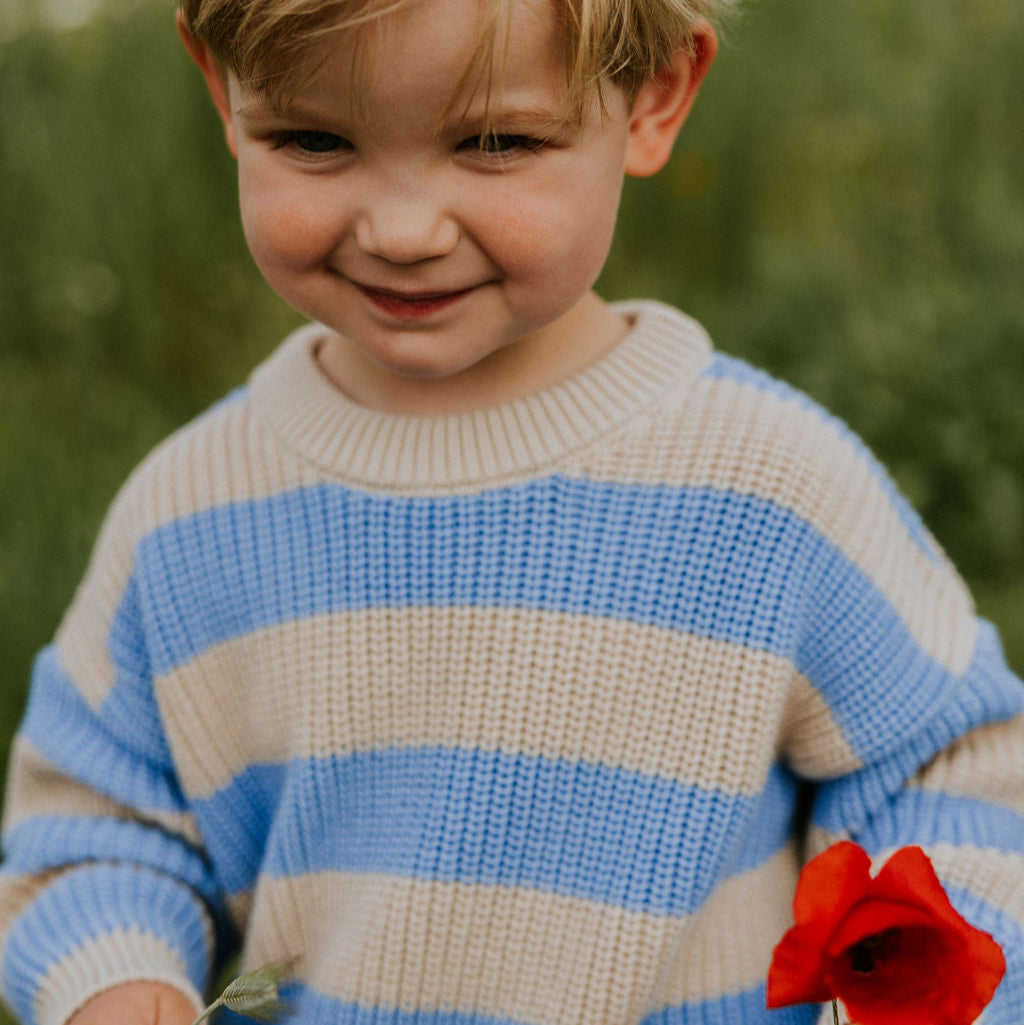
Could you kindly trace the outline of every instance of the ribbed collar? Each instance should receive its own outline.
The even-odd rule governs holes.
[[[658,397],[686,386],[709,361],[712,347],[703,329],[693,320],[661,303],[637,301],[615,304],[615,309],[629,318],[634,326],[619,344],[599,361],[556,386],[496,407],[450,416],[407,416],[386,414],[355,404],[338,391],[319,370],[314,352],[326,329],[313,323],[295,331],[252,375],[250,393],[255,415],[286,445],[332,476],[363,487],[413,491],[467,487],[536,475],[657,403]]]

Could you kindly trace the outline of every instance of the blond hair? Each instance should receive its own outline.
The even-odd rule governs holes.
[[[289,94],[302,86],[309,74],[308,56],[333,34],[360,29],[412,3],[430,0],[182,0],[182,10],[189,33],[206,45],[225,68],[231,71],[245,88],[267,94],[272,101],[286,102]],[[655,77],[681,48],[692,48],[694,28],[700,19],[717,20],[738,0],[549,0],[555,7],[565,58],[569,107],[578,112],[593,89],[608,80],[632,95],[645,82]],[[482,0],[489,5],[487,20],[473,68],[493,67],[502,12],[507,15],[516,0]],[[463,84],[474,73],[468,68]]]

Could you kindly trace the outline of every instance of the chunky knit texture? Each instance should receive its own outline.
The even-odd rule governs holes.
[[[959,909],[1004,944],[1010,968],[986,1021],[1024,1022],[1024,692],[942,553],[857,439],[803,396],[711,348],[699,326],[664,306],[634,303],[632,333],[605,359],[559,387],[497,409],[439,419],[386,416],[351,405],[318,374],[313,354],[321,328],[301,329],[234,395],[163,444],[130,479],[110,513],[87,576],[52,645],[40,656],[10,778],[2,887],[4,992],[25,1024],[57,1025],[93,992],[127,978],[166,979],[198,999],[217,966],[243,938],[246,966],[297,958],[292,1001],[302,1025],[697,1025],[813,1022],[816,1008],[765,1012],[764,982],[773,945],[790,923],[790,900],[802,856],[846,836],[878,854],[915,841],[927,847]]]

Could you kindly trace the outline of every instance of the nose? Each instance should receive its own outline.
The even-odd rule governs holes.
[[[357,221],[355,229],[356,242],[364,252],[396,264],[411,264],[446,255],[455,248],[459,235],[457,222],[441,203],[419,192],[392,192],[378,196],[364,209]]]

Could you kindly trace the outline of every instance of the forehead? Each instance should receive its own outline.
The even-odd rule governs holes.
[[[554,0],[413,0],[354,28],[333,32],[328,22],[318,44],[301,55],[293,77],[294,84],[281,99],[286,105],[289,100],[336,102],[343,93],[357,109],[376,107],[374,118],[415,96],[421,104],[443,95],[446,108],[467,108],[528,92],[564,95],[567,90],[567,76]]]

